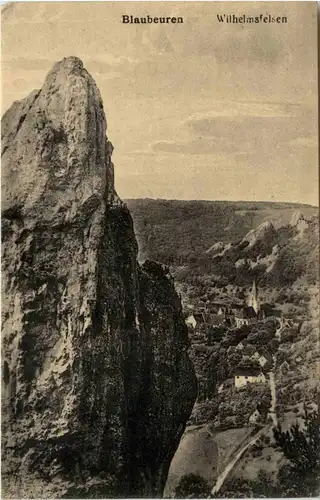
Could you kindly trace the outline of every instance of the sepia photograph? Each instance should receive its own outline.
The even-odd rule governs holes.
[[[1,305],[1,499],[118,498],[315,498],[320,496],[320,443],[319,242],[318,18],[316,2],[220,1],[6,2],[1,7],[1,232],[2,236]]]

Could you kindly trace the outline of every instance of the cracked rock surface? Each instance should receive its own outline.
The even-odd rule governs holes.
[[[141,267],[137,262],[137,246],[130,214],[115,192],[111,145],[106,136],[106,123],[101,96],[94,81],[78,58],[68,57],[54,66],[40,91],[33,91],[24,101],[14,103],[2,119],[2,436],[2,478],[3,496],[8,498],[135,497],[158,497],[162,495],[170,463],[185,427],[196,396],[196,381],[193,368],[187,354],[188,340],[179,298],[167,269],[157,263],[146,261]]]

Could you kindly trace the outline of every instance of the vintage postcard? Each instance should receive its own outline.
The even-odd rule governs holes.
[[[4,4],[1,14],[2,131],[1,207],[2,249],[2,499],[92,498],[272,498],[315,497],[320,496],[319,339],[318,69],[317,2],[105,2],[21,2]]]

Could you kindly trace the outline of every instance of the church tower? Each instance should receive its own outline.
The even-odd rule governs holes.
[[[248,306],[253,308],[257,315],[260,309],[260,304],[258,296],[258,289],[256,284],[256,280],[254,279],[252,288],[251,293],[248,300]]]

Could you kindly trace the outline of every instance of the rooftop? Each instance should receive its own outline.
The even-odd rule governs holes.
[[[258,316],[253,308],[254,307],[248,306],[243,307],[243,308],[236,312],[235,316],[238,318],[243,319],[248,319],[255,318]]]
[[[261,374],[262,374],[261,370],[257,369],[253,368],[255,367],[250,367],[244,368],[240,367],[242,368],[236,368],[234,374],[236,376],[253,376],[257,377]]]

